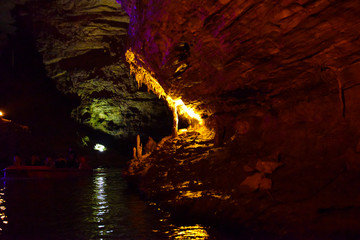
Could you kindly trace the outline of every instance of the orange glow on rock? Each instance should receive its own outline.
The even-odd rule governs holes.
[[[178,99],[174,101],[175,106],[177,106],[177,108],[180,114],[186,116],[188,118],[192,119],[196,119],[199,123],[201,126],[203,123],[203,121],[200,116],[196,113],[195,113],[194,109],[187,107],[181,99]]]
[[[201,126],[203,123],[203,121],[199,114],[197,114],[195,110],[185,105],[183,101],[179,99],[174,100],[173,97],[169,96],[162,87],[157,80],[153,77],[154,73],[147,70],[140,65],[145,65],[141,57],[137,55],[130,50],[127,50],[126,54],[125,54],[127,62],[130,64],[130,72],[135,75],[136,80],[138,83],[139,87],[144,84],[160,98],[162,98],[166,100],[169,106],[172,110],[176,108],[178,113],[183,116],[190,120],[196,120]],[[138,64],[139,61],[142,64]]]

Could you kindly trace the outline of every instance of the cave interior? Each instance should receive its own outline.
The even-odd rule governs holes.
[[[197,0],[180,1],[148,0],[103,0],[99,1],[33,0],[16,1],[5,0],[0,11],[0,110],[5,114],[0,118],[1,146],[0,160],[3,167],[10,164],[15,153],[27,158],[34,154],[44,156],[61,154],[70,145],[75,146],[80,153],[90,158],[94,166],[124,167],[124,177],[145,196],[177,217],[189,217],[212,225],[223,225],[286,239],[356,239],[360,233],[360,96],[357,92],[360,88],[360,5],[359,1],[307,0],[256,1],[228,0],[211,1]],[[97,142],[106,145],[108,150],[100,154],[92,148]]]

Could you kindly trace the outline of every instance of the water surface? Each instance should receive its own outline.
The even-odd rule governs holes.
[[[208,228],[199,224],[183,225],[173,225],[167,213],[163,212],[154,205],[142,200],[135,194],[129,191],[126,183],[121,177],[120,169],[98,169],[90,176],[68,179],[19,179],[3,180],[0,185],[0,239],[38,240],[47,239],[58,240],[119,239],[216,239],[209,234]]]

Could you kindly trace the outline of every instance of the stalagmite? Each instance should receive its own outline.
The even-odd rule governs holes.
[[[139,161],[142,157],[142,145],[140,140],[140,136],[138,134],[137,136],[137,142],[136,147],[133,148],[133,159],[138,159]]]
[[[142,153],[142,145],[140,141],[140,137],[141,136],[137,135],[137,143],[136,148],[137,158],[140,159],[141,159]]]

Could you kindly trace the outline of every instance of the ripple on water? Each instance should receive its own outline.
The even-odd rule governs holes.
[[[62,240],[69,239],[73,240],[110,239],[212,239],[206,228],[200,225],[180,226],[172,224],[168,213],[158,210],[157,204],[150,204],[142,200],[135,194],[129,192],[126,182],[121,178],[121,169],[97,169],[92,176],[83,178],[54,180],[44,179],[32,179],[10,180],[2,182],[0,188],[0,229],[1,239],[19,239],[34,240],[43,239]]]

